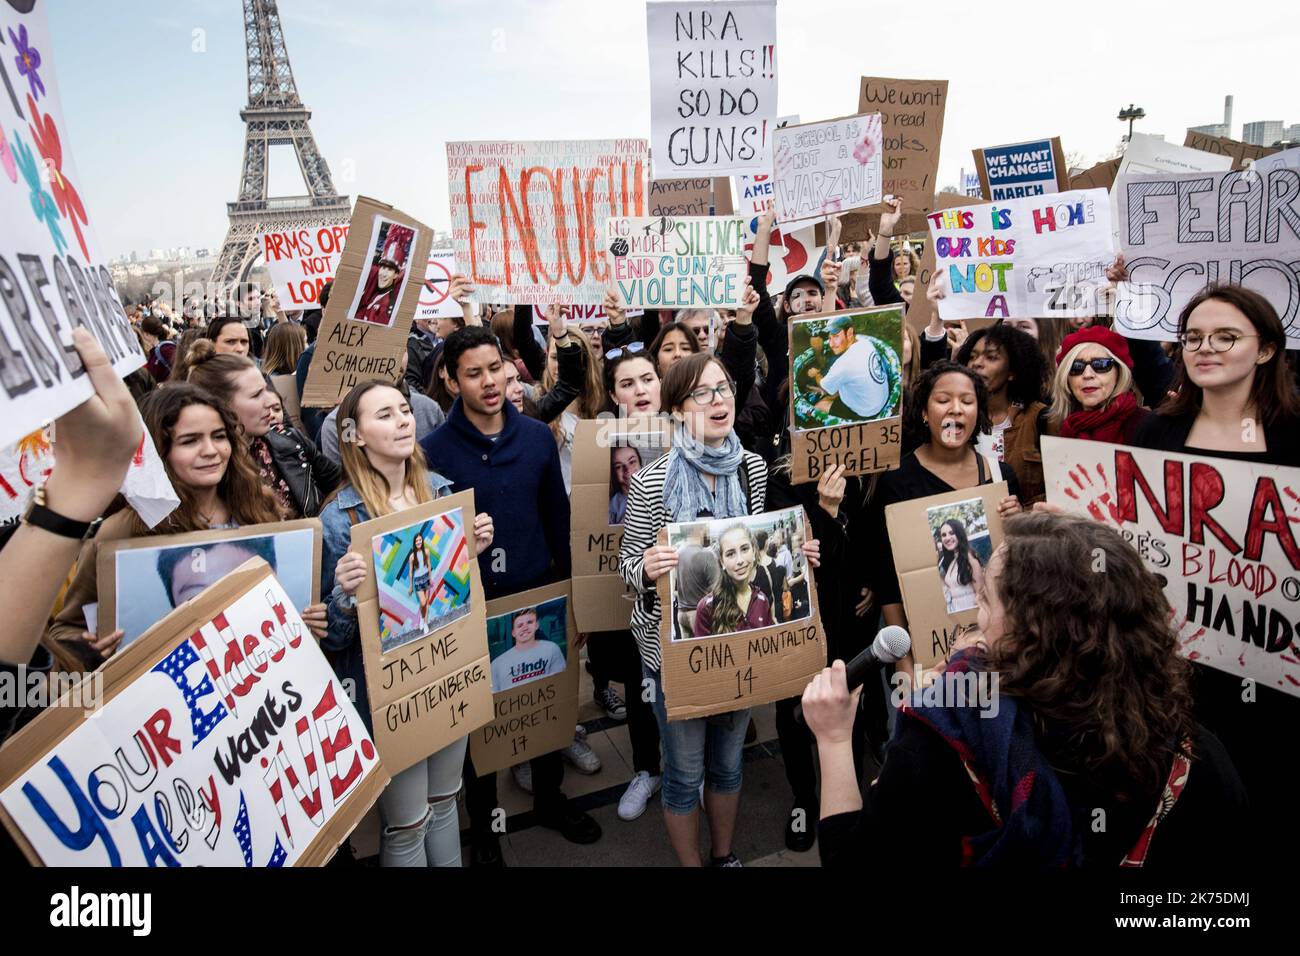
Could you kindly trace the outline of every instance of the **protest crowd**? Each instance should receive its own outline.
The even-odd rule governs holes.
[[[1219,525],[1212,508],[1257,490],[1223,480],[1215,467],[1248,466],[1299,489],[1300,390],[1282,302],[1238,281],[1205,284],[1179,304],[1166,342],[1132,333],[1115,306],[1134,276],[1119,244],[1068,318],[1017,307],[963,312],[960,274],[933,260],[946,209],[987,209],[980,197],[931,197],[919,206],[885,189],[872,200],[869,226],[853,231],[852,208],[818,215],[813,252],[803,268],[772,282],[783,226],[774,207],[756,213],[728,303],[635,308],[615,281],[602,282],[603,302],[505,301],[459,253],[442,315],[416,317],[405,283],[428,240],[394,239],[407,220],[391,211],[386,240],[353,252],[361,268],[324,284],[312,309],[285,309],[273,288],[122,305],[145,362],[124,376],[87,328],[69,333],[94,393],[53,422],[55,461],[20,518],[2,529],[0,661],[7,677],[107,669],[154,666],[122,621],[105,620],[106,563],[123,543],[165,548],[172,537],[315,520],[314,596],[294,609],[361,717],[352,734],[377,742],[390,778],[379,793],[379,866],[502,866],[497,769],[533,795],[533,822],[580,846],[621,839],[565,795],[565,774],[600,766],[582,728],[515,762],[471,744],[477,725],[389,764],[390,697],[372,656],[402,643],[395,624],[370,646],[374,607],[415,607],[414,629],[480,641],[497,701],[584,666],[600,713],[628,727],[633,770],[617,806],[622,821],[661,813],[665,840],[682,866],[741,867],[734,836],[745,829],[745,755],[753,707],[772,702],[790,809],[782,840],[792,853],[816,851],[827,868],[920,858],[948,865],[1201,867],[1250,859],[1266,829],[1287,826],[1289,758],[1278,737],[1300,719],[1300,700],[1261,672],[1234,671],[1198,655],[1169,599],[1168,579],[1193,560],[1190,544],[1155,566],[1122,516],[1192,508],[1191,540],[1205,550],[1236,533],[1236,557],[1256,561],[1270,539],[1298,561],[1286,499],[1253,507],[1250,534]],[[816,658],[774,697],[691,684],[675,652],[742,632],[795,634],[801,621],[817,622]],[[618,591],[622,627],[582,628],[547,610],[550,592],[511,604],[514,597],[556,585],[578,605],[579,542],[590,528],[618,533],[600,577]],[[341,327],[399,330],[380,344],[383,373],[328,378],[332,402],[311,397]],[[120,491],[144,444],[152,444],[177,502],[161,519],[139,511]],[[445,555],[437,502],[472,490],[463,522],[465,599],[448,600]],[[26,772],[58,739],[39,739],[46,708],[5,699],[0,738],[24,747]],[[598,486],[589,477],[591,423],[663,428],[664,445],[607,449]],[[356,528],[409,512],[420,515],[391,567],[357,545]],[[895,429],[870,449],[817,458],[807,436],[858,434],[879,419]],[[851,684],[845,668],[892,626],[910,631],[911,651],[879,662]],[[188,556],[163,579],[171,601],[142,631],[223,580],[224,570],[183,589]],[[1068,484],[1052,455],[1093,444],[1139,471],[1070,468]],[[1213,636],[1225,626],[1208,590],[1179,612]],[[65,835],[78,828],[70,802],[44,804]],[[327,865],[363,863],[344,830]],[[933,517],[928,531],[900,533],[909,506]],[[32,849],[0,830],[11,866]],[[977,707],[955,692],[979,686],[992,694]],[[910,596],[920,575],[934,587],[928,603]],[[353,220],[349,243],[364,245],[370,225]],[[262,553],[284,583],[289,568]]]

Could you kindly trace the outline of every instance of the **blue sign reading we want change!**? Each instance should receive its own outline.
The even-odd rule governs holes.
[[[1060,192],[1059,174],[1061,165],[1059,139],[1042,140],[975,150],[975,158],[984,194],[995,201]]]

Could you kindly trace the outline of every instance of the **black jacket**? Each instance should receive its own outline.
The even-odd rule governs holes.
[[[437,354],[437,349],[431,338],[418,328],[412,326],[407,342],[407,367],[404,378],[409,389],[427,395],[433,364]]]
[[[269,431],[264,437],[271,451],[272,461],[280,475],[285,481],[302,517],[314,517],[318,515],[322,502],[340,483],[341,469],[321,453],[315,444],[297,429],[289,428]]]

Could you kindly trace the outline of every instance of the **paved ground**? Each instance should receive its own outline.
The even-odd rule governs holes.
[[[617,803],[632,775],[630,740],[624,723],[609,720],[592,700],[592,681],[583,668],[581,674],[579,719],[588,730],[588,742],[602,762],[601,772],[587,777],[566,763],[564,792],[597,820],[604,832],[600,841],[587,847],[570,844],[554,831],[531,824],[532,797],[517,787],[509,770],[499,772],[498,795],[507,814],[509,832],[500,840],[504,858],[508,866],[673,866],[676,862],[665,832],[659,796],[653,798],[641,818],[628,823],[617,818]],[[784,825],[792,803],[776,738],[773,705],[758,707],[752,713],[758,733],[756,743],[746,748],[740,818],[734,840],[734,851],[746,866],[818,866],[816,846],[807,853],[793,853],[784,846]],[[372,811],[351,837],[359,859],[372,864],[378,851],[379,826],[377,809]],[[463,835],[468,825],[462,802],[461,821]]]

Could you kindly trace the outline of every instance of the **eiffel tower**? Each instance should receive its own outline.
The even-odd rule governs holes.
[[[227,293],[244,281],[261,252],[261,237],[264,232],[321,226],[349,219],[351,210],[350,198],[337,194],[326,162],[319,152],[308,123],[312,113],[299,100],[275,0],[243,0],[247,60],[248,106],[239,113],[247,126],[239,200],[227,204],[230,226],[209,283]],[[285,144],[293,145],[309,195],[267,198],[268,147]]]

